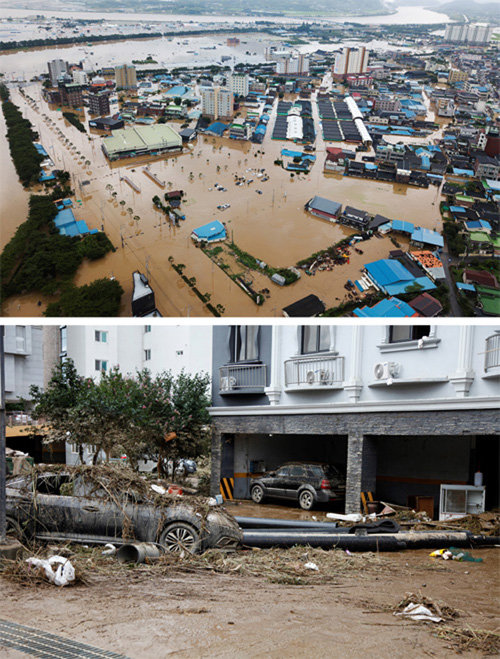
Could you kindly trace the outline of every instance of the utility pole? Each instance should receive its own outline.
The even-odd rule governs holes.
[[[6,541],[6,455],[5,432],[5,368],[4,361],[5,357],[4,348],[4,326],[0,326],[0,418],[0,545]]]

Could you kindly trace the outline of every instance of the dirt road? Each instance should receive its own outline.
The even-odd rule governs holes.
[[[172,567],[160,574],[155,566],[142,566],[108,574],[98,570],[88,585],[62,589],[49,586],[33,588],[0,579],[1,617],[136,658],[179,657],[304,657],[319,656],[342,657],[453,657],[458,647],[437,635],[443,625],[408,622],[393,616],[392,611],[408,591],[421,592],[432,599],[442,601],[460,612],[460,616],[445,625],[454,629],[467,628],[498,631],[498,550],[491,548],[472,552],[484,559],[483,563],[442,562],[429,558],[427,550],[378,555],[357,554],[350,557],[343,552],[329,552],[330,572],[327,577],[327,563],[320,562],[320,572],[313,575],[312,582],[294,585],[264,576],[250,576],[237,570],[230,573],[216,573],[197,568],[187,572]],[[280,550],[279,561],[290,561],[288,570],[303,570],[303,563],[312,558],[305,550]],[[0,647],[0,657],[20,657],[25,655]],[[463,653],[469,657],[489,656],[477,649]]]

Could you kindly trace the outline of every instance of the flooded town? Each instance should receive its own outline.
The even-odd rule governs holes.
[[[299,22],[200,21],[108,20],[56,15],[49,18],[24,12],[11,16],[5,7],[1,15],[0,67],[5,101],[29,122],[40,175],[21,182],[18,165],[6,158],[3,167],[1,246],[5,251],[1,308],[5,316],[89,315],[89,308],[63,302],[100,282],[114,282],[113,303],[105,314],[127,316],[150,313],[163,316],[287,316],[291,315],[424,316],[498,315],[499,291],[495,272],[498,254],[498,142],[497,31],[490,25],[457,26],[434,24]],[[55,234],[83,244],[71,277],[54,264],[42,264],[47,282],[30,282],[18,269],[23,247],[14,245],[16,232],[30,218],[29,196],[53,195]],[[7,117],[1,118],[3,152],[13,148]],[[100,241],[100,253],[89,257],[90,245]],[[132,302],[147,293],[150,307]],[[33,263],[40,263],[40,254],[31,254]]]

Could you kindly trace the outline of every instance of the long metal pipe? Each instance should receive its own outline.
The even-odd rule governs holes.
[[[239,516],[235,516],[236,522],[243,528],[315,528],[327,530],[332,530],[337,528],[337,522],[322,522],[306,520],[291,520],[275,518],[249,517]]]
[[[308,545],[314,547],[348,549],[352,551],[394,551],[407,549],[428,548],[439,548],[453,546],[459,547],[492,546],[500,543],[500,538],[481,535],[474,535],[469,532],[408,532],[359,535],[336,532],[327,532],[313,529],[301,531],[300,529],[271,529],[244,529],[242,543],[247,546],[266,547],[290,547],[296,545]]]

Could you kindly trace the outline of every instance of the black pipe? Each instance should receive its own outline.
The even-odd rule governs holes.
[[[329,530],[337,528],[337,522],[323,522],[303,520],[290,520],[273,518],[248,517],[236,516],[234,518],[241,528],[313,528]]]
[[[349,529],[339,529],[332,533],[316,529],[304,530],[297,528],[280,530],[276,529],[243,529],[243,545],[266,548],[271,547],[290,547],[296,545],[308,545],[314,547],[348,549],[352,551],[392,551],[408,549],[430,548],[493,546],[500,543],[500,538],[496,537],[480,535],[474,535],[467,531],[459,532],[405,532],[393,534],[377,534],[357,535],[349,533]]]
[[[291,532],[286,531],[256,530],[243,530],[243,544],[249,546],[264,547],[290,547],[296,545],[307,545],[313,547],[348,549],[352,551],[394,551],[407,549],[404,541],[400,541],[395,535],[368,535],[358,536],[347,533],[343,534],[320,532],[295,531]]]

